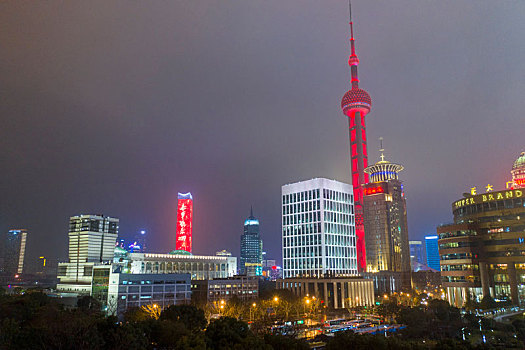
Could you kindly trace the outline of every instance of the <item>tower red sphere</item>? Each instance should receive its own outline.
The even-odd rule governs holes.
[[[370,96],[365,90],[358,88],[354,88],[345,93],[342,99],[341,106],[343,111],[345,115],[348,115],[347,111],[352,110],[360,110],[363,114],[367,114],[370,110],[372,101]]]

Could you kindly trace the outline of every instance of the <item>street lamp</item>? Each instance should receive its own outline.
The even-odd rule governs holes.
[[[273,300],[276,302],[280,301],[279,300],[279,299],[276,295]]]
[[[250,321],[253,321],[252,312],[252,308],[250,308]],[[255,301],[252,305],[253,309],[255,309],[256,305]]]
[[[220,311],[221,316],[222,314],[223,309],[224,311],[225,305],[225,300],[220,300],[220,307],[219,305]]]
[[[310,299],[306,299],[305,301],[305,305],[303,305],[303,310],[306,317],[306,306],[310,304]]]

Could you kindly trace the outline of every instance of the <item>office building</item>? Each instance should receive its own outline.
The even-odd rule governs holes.
[[[265,259],[267,260],[263,260],[263,277],[264,277],[269,280],[274,281],[278,279],[282,278],[282,267],[277,265],[277,261],[272,259]]]
[[[282,186],[282,238],[283,278],[300,277],[317,277],[341,275],[357,275],[357,262],[353,194],[352,186],[338,181],[321,178],[318,178]]]
[[[423,264],[427,262],[423,258],[423,246],[422,241],[418,240],[412,240],[410,241],[409,242],[411,263],[414,262],[418,262],[416,263]]]
[[[120,238],[118,239],[117,239],[116,243],[116,247],[121,247],[119,248],[125,249],[127,248],[127,244],[125,240],[126,239]]]
[[[237,274],[237,258],[229,256],[201,256],[179,253],[179,250],[169,254],[143,253],[130,253],[128,259],[129,272],[132,274],[178,274],[189,273],[192,280],[196,280],[222,278],[227,278]]]
[[[92,270],[94,265],[98,263],[111,263],[114,258],[114,254],[119,226],[119,219],[108,217],[101,215],[79,215],[70,218],[69,227],[69,257],[68,262],[59,263],[57,275],[60,281],[57,285],[57,290],[85,294],[89,294],[91,290]]]
[[[251,210],[250,215],[244,223],[244,231],[241,236],[240,245],[240,275],[257,276],[262,276],[263,244],[259,232],[259,220],[253,216],[253,210]]]
[[[8,275],[12,277],[24,273],[24,265],[27,236],[28,233],[26,229],[12,229],[3,235],[0,251],[2,255],[0,270],[3,274]]]
[[[189,274],[136,274],[122,273],[120,267],[114,264],[94,266],[91,287],[91,296],[100,302],[105,309],[107,314],[121,316],[128,308],[137,308],[146,305],[153,305],[161,310],[171,305],[188,304],[191,302],[191,282]]]
[[[351,48],[351,54],[348,61],[351,71],[351,89],[343,96],[341,104],[343,112],[348,118],[349,123],[350,153],[352,181],[355,207],[355,218],[356,244],[358,267],[360,272],[366,271],[367,267],[366,262],[365,231],[363,220],[363,186],[369,182],[368,175],[364,172],[368,164],[367,143],[365,117],[370,111],[371,107],[371,98],[367,91],[359,88],[358,69],[359,60],[356,54],[353,27],[353,23],[350,10],[350,24],[351,36],[350,40]]]
[[[259,295],[259,278],[255,276],[248,276],[240,275],[222,279],[202,280],[196,280],[192,281],[192,300],[199,303],[214,302],[220,301],[222,300],[227,301],[234,297],[242,301],[253,299],[257,299]]]
[[[126,248],[131,252],[141,253],[145,253],[147,250],[147,235],[145,230],[141,230],[134,236],[132,241],[126,246],[124,242],[124,239],[119,239],[118,244],[121,247],[126,249]]]
[[[178,193],[177,225],[176,230],[176,250],[180,251],[184,251],[192,253],[192,236],[193,214],[193,198],[190,192],[184,194]]]
[[[291,291],[296,295],[300,297],[314,296],[322,301],[323,306],[333,309],[338,309],[365,306],[369,307],[374,305],[375,299],[374,288],[372,280],[368,279],[364,279],[358,276],[350,277],[314,278],[303,277],[288,278],[277,281],[277,289],[287,289]]]
[[[410,264],[412,268],[412,272],[417,270],[419,266],[424,265],[427,263],[426,259],[423,259],[423,242],[419,241],[408,241],[408,245],[410,246]]]
[[[438,246],[438,235],[431,235],[429,236],[425,236],[426,258],[427,262],[427,266],[437,271],[440,271],[440,260]]]
[[[403,166],[385,160],[384,151],[381,146],[381,160],[365,169],[366,173],[370,175],[370,183],[363,185],[363,199],[366,252],[367,271],[372,273],[381,271],[398,272],[402,273],[401,286],[409,289],[411,284],[410,275],[411,269],[405,194],[403,189],[403,185],[399,179],[399,172],[403,170]]]
[[[437,228],[443,287],[447,289],[447,296],[451,304],[460,307],[470,300],[479,302],[486,295],[498,300],[508,300],[517,306],[525,300],[525,189],[520,183],[521,176],[525,171],[525,156],[522,152],[514,163],[511,171],[512,179],[512,187],[495,192],[492,185],[484,186],[484,194],[475,187],[471,188],[470,194],[465,193],[463,197],[452,204],[454,222]]]

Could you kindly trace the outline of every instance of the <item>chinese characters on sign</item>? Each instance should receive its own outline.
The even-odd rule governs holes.
[[[369,187],[364,189],[364,195],[366,196],[376,194],[384,193],[385,191],[383,187],[379,186],[375,186],[373,187]]]
[[[179,193],[178,198],[177,222],[176,237],[176,250],[183,250],[191,253],[192,249],[192,228],[193,206],[193,202],[191,194],[192,193],[182,194]]]

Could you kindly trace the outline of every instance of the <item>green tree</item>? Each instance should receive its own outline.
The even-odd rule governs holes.
[[[130,308],[124,312],[124,320],[127,322],[131,322],[135,323],[136,322],[141,322],[151,318],[150,317],[147,312],[145,312],[142,308],[136,307],[132,308]]]
[[[266,349],[264,342],[254,336],[249,329],[246,323],[231,317],[224,317],[211,321],[205,332],[206,342],[209,349],[216,349],[220,350],[233,349],[249,349],[253,350],[260,349]]]
[[[174,349],[178,350],[191,349],[206,349],[206,346],[203,333],[202,331],[193,332],[181,322],[164,319],[162,320],[156,321],[151,333],[151,340],[155,345],[156,348],[161,349]]]
[[[167,308],[163,310],[160,316],[160,320],[168,320],[181,323],[190,330],[195,331],[201,330],[205,328],[207,324],[207,321],[203,310],[191,305],[172,305]]]
[[[403,324],[407,326],[403,331],[404,335],[411,338],[428,338],[429,336],[430,319],[422,308],[412,308],[406,307],[401,309],[397,318],[397,322]]]
[[[264,340],[267,345],[271,346],[272,349],[277,350],[306,350],[310,349],[309,345],[305,341],[281,335],[264,334]]]

